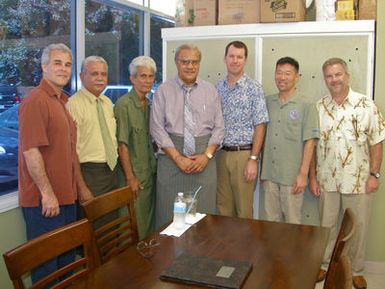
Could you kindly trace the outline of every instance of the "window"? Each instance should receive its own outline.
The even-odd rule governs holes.
[[[165,18],[154,15],[151,15],[151,29],[150,52],[150,56],[155,60],[157,68],[156,79],[155,87],[162,82],[162,49],[161,28],[167,28],[174,27],[175,23]]]
[[[14,207],[18,204],[16,194],[9,194],[16,191],[18,179],[17,173],[18,127],[17,111],[20,102],[23,98],[33,87],[38,85],[42,77],[40,61],[43,48],[49,44],[61,42],[71,47],[71,32],[75,24],[71,23],[71,15],[74,19],[77,0],[1,0],[0,5],[0,154],[0,212]],[[162,82],[162,61],[161,28],[174,26],[174,22],[167,18],[165,10],[159,8],[167,2],[167,10],[173,10],[172,3],[162,0],[152,0],[149,8],[149,1],[101,0],[84,0],[85,5],[84,14],[75,17],[85,17],[85,56],[94,55],[99,55],[105,58],[109,65],[109,85],[113,87],[130,87],[128,66],[133,58],[151,50],[151,55],[158,64],[157,82]],[[146,36],[144,36],[145,14],[149,14],[152,9],[161,11],[161,15],[151,14],[151,35],[147,38],[154,42],[149,50],[144,49]],[[65,89],[70,96],[75,88],[81,86],[76,83],[77,78],[73,74],[73,79]],[[76,65],[76,55],[74,55],[74,68]],[[160,2],[161,6],[153,3]]]
[[[109,85],[124,85],[129,83],[129,77],[128,66],[133,58],[141,54],[143,45],[143,37],[140,32],[142,31],[141,26],[141,22],[143,18],[143,12],[128,7],[116,6],[116,7],[95,1],[87,0],[85,11],[86,16],[85,39],[85,56],[96,55],[102,56],[107,62],[109,66]]]
[[[40,65],[40,58],[43,48],[50,43],[62,42],[69,46],[70,38],[70,8],[71,0],[32,1],[26,0],[2,0],[0,4],[0,101],[0,196],[17,190],[17,160],[18,138],[17,110],[19,103],[32,87],[38,85],[42,76]]]

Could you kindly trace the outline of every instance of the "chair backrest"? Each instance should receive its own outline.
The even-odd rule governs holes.
[[[122,213],[117,216],[117,218],[105,223],[99,227],[94,229],[94,233],[101,260],[103,263],[113,256],[120,253],[130,246],[138,242],[138,236],[136,216],[134,206],[134,197],[130,187],[124,187],[99,196],[82,204],[86,218],[92,223],[109,213],[125,207],[127,210],[127,214]]]
[[[25,243],[8,252],[4,253],[3,255],[8,272],[15,289],[22,289],[26,288],[23,281],[23,277],[33,269],[52,259],[76,248],[83,247],[83,257],[76,258],[73,262],[41,279],[30,287],[32,289],[45,288],[54,281],[55,285],[51,287],[56,289],[66,287],[81,278],[100,265],[100,260],[96,248],[91,225],[87,219],[83,219],[78,221],[44,234]]]
[[[335,285],[336,283],[335,289],[351,289],[353,284],[352,275],[351,264],[348,257],[346,255],[342,255],[344,256],[341,256],[337,266],[336,279]]]
[[[333,285],[335,281],[336,277],[336,268],[340,259],[342,255],[344,255],[347,248],[347,244],[352,238],[355,232],[356,226],[356,220],[354,215],[351,209],[347,208],[344,213],[343,219],[341,225],[335,244],[329,265],[324,285],[324,289],[329,289],[334,288]]]
[[[340,256],[339,260],[335,268],[335,274],[334,282],[332,283],[330,288],[335,289],[351,289],[352,287],[352,276],[351,265],[349,259],[346,255],[341,255],[343,256]]]

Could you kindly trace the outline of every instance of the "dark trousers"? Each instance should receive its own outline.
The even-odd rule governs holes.
[[[117,172],[118,164],[112,172],[107,164],[108,163],[97,163],[87,162],[80,164],[82,175],[87,186],[95,197],[115,189],[117,188],[118,178],[118,174]]]
[[[55,217],[51,217],[47,218],[42,215],[42,206],[40,205],[37,207],[22,207],[22,211],[26,226],[27,239],[30,240],[48,232],[73,222],[76,220],[76,205],[66,205],[60,206],[60,214]],[[31,274],[32,282],[34,283],[53,272],[54,272],[75,260],[75,250],[71,250],[51,260],[32,270]]]
[[[82,175],[87,186],[94,196],[95,197],[99,196],[105,193],[109,192],[118,188],[118,164],[112,172],[107,164],[108,163],[97,163],[87,162],[80,164]],[[118,211],[115,211],[100,218],[94,222],[94,228],[98,228],[101,226],[118,217]],[[78,219],[85,217],[80,207],[78,211]]]

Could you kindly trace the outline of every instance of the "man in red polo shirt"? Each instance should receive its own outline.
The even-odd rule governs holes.
[[[72,58],[71,50],[63,44],[51,44],[44,49],[41,61],[43,73],[43,78],[39,86],[33,89],[20,105],[19,116],[19,201],[26,224],[27,238],[29,240],[47,232],[75,221],[76,217],[76,208],[75,203],[79,196],[80,201],[87,200],[91,195],[80,175],[79,170],[76,151],[76,127],[65,106],[68,98],[62,89],[68,82],[71,76]],[[32,281],[34,282],[72,261],[75,256],[74,251],[63,255],[41,266],[32,272]]]

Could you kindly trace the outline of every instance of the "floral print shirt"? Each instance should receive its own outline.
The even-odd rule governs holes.
[[[364,95],[357,93],[350,89],[347,97],[343,103],[339,105],[329,96],[324,97],[317,102],[317,108],[319,112],[320,122],[320,136],[317,148],[317,172],[319,182],[323,191],[336,191],[343,194],[358,194],[365,193],[365,187],[366,181],[370,173],[370,147],[384,140],[385,138],[385,124],[384,119],[373,101]]]

